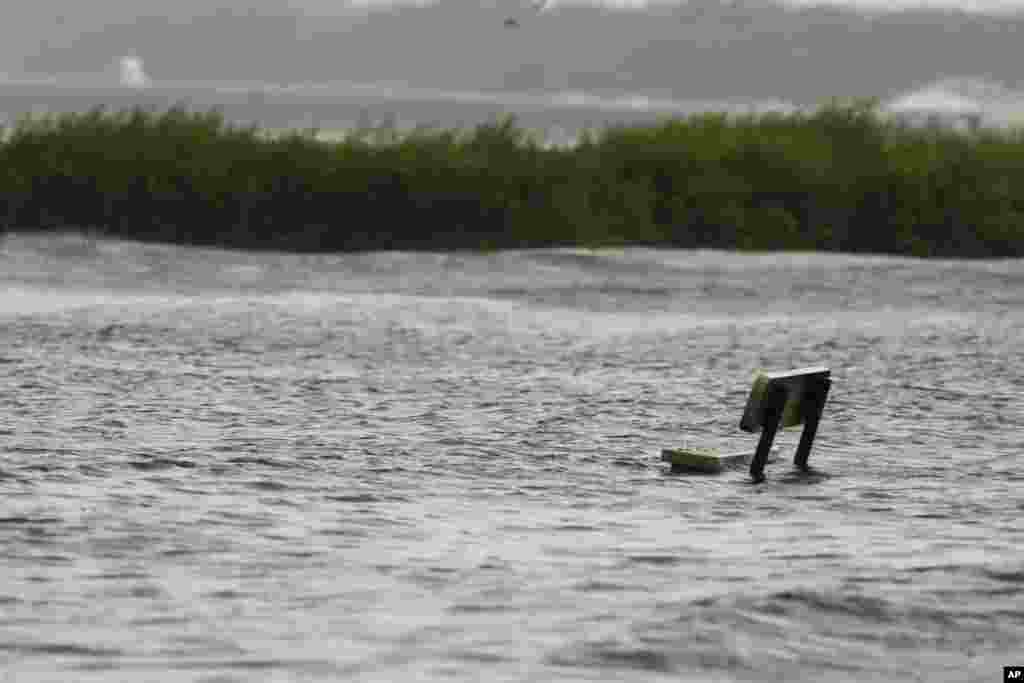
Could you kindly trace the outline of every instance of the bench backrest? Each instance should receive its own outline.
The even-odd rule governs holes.
[[[780,372],[758,372],[754,380],[740,424],[740,428],[749,432],[755,432],[763,427],[766,407],[770,396],[785,396],[779,428],[801,425],[805,419],[809,390],[813,390],[816,384],[820,384],[829,380],[830,370],[824,367],[815,366]],[[774,388],[781,388],[785,392],[775,392]]]

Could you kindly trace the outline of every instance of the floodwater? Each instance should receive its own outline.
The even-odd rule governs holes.
[[[824,681],[995,681],[1024,654],[1024,408],[1024,264],[1020,261],[925,261],[868,256],[644,250],[557,250],[458,254],[386,253],[319,256],[232,252],[57,236],[8,235],[0,247],[0,653],[7,680],[25,681]],[[666,445],[753,448],[757,437],[737,430],[753,372],[827,364],[835,380],[806,476],[790,465],[799,430],[779,435],[780,455],[756,486],[743,470],[708,476],[672,474],[658,456]]]

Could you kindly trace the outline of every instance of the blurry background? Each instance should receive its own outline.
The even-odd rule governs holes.
[[[812,104],[831,97],[893,97],[941,78],[969,76],[995,81],[1009,88],[1020,88],[1024,15],[1005,2],[946,3],[885,3],[889,11],[874,10],[871,3],[785,5],[759,0],[620,5],[555,2],[537,13],[521,0],[443,0],[428,4],[359,4],[318,0],[243,0],[233,3],[102,0],[74,4],[53,0],[25,3],[0,23],[0,71],[8,80],[54,78],[63,81],[118,83],[118,61],[126,55],[141,59],[154,85],[167,82],[271,83],[384,82],[443,89],[613,93],[630,93],[685,100],[751,98]],[[508,17],[517,18],[517,29],[504,25]]]

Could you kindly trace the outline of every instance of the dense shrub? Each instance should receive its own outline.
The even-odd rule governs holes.
[[[332,143],[306,133],[271,136],[254,128],[229,125],[217,112],[133,110],[25,118],[7,130],[0,146],[0,229],[80,228],[129,238],[239,247],[308,250],[496,248],[565,245],[639,244],[746,249],[806,249],[965,257],[1024,256],[1024,135],[989,131],[973,134],[902,128],[879,119],[871,104],[829,105],[816,112],[735,117],[714,113],[669,120],[653,126],[610,128],[570,148],[545,148],[507,118],[466,131],[422,131],[381,141],[355,135]]]

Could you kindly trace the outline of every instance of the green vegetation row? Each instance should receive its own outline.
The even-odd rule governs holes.
[[[823,250],[953,257],[1024,257],[1024,133],[991,131],[971,134],[900,127],[879,119],[871,103],[832,104],[813,113],[736,116],[704,114],[642,127],[612,128],[587,136],[574,147],[546,148],[508,118],[465,131],[421,131],[381,141],[354,134],[335,142],[322,141],[309,131],[272,136],[255,128],[230,125],[216,112],[130,110],[24,118],[5,132],[0,143],[0,229],[80,229],[132,239],[237,247],[313,251],[379,249],[461,249],[628,244],[763,250]]]

